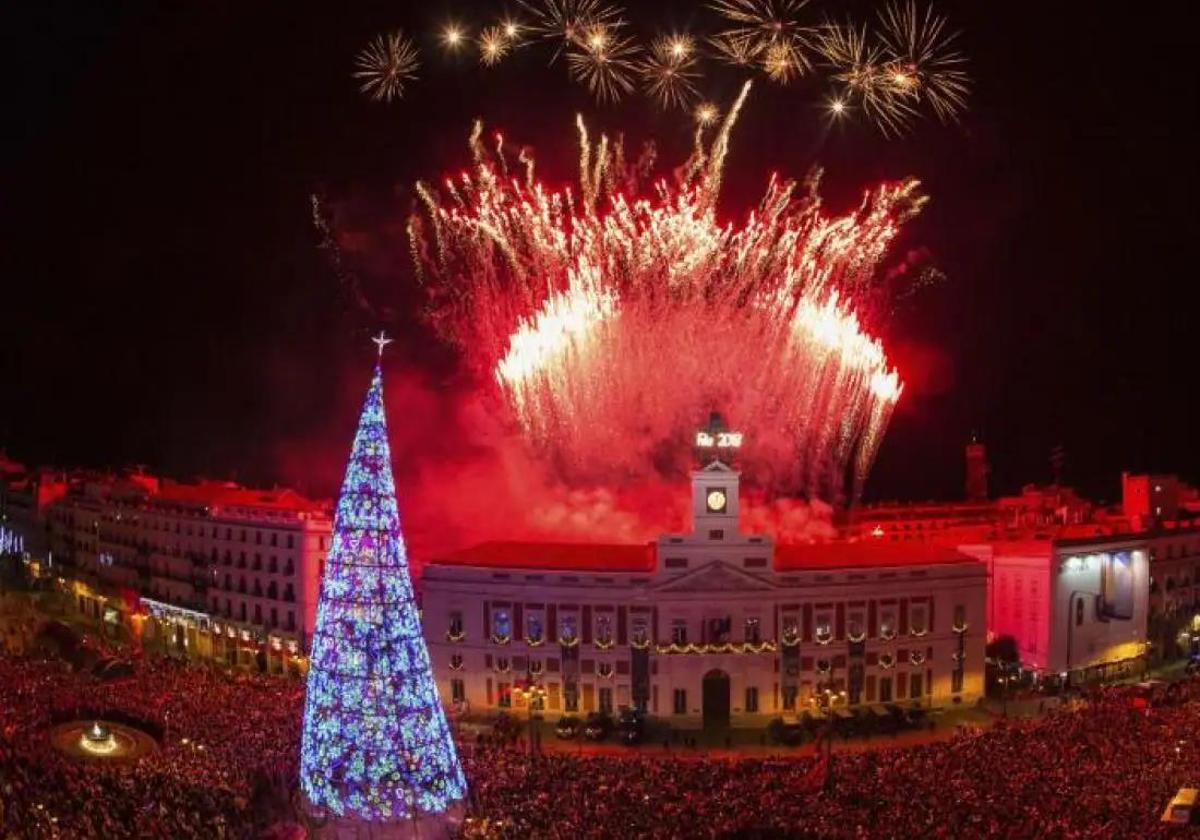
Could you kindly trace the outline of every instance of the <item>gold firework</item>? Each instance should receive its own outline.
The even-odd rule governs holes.
[[[479,40],[480,62],[487,66],[492,66],[499,62],[509,51],[511,47],[511,43],[503,25],[485,27],[480,33]]]
[[[709,40],[729,63],[744,65],[759,63],[770,78],[782,84],[811,69],[808,51],[816,34],[816,29],[802,22],[798,15],[808,0],[713,0],[708,5],[733,25]]]
[[[727,64],[742,67],[748,67],[756,64],[761,51],[759,43],[751,39],[733,36],[727,33],[723,33],[709,38],[708,43],[715,49],[718,59]]]
[[[866,29],[849,24],[841,25],[830,23],[823,28],[815,46],[830,68],[830,77],[844,86],[844,91],[829,102],[830,113],[836,117],[844,115],[852,99],[861,103],[863,111],[885,135],[902,133],[916,113],[912,106],[910,89],[897,82],[895,68],[882,58],[883,48],[869,40]]]
[[[450,23],[443,28],[441,35],[441,39],[444,46],[451,51],[455,51],[461,47],[466,41],[467,37],[462,27],[455,23]]]
[[[698,126],[708,126],[715,122],[719,115],[719,111],[713,103],[709,102],[703,102],[694,110],[694,117]]]
[[[942,122],[954,121],[965,107],[969,86],[969,77],[965,71],[966,57],[953,45],[959,33],[946,31],[946,18],[935,14],[931,5],[922,14],[914,0],[890,3],[880,15],[884,53],[889,65],[887,72],[889,82],[898,94],[920,101],[924,98]]]
[[[634,90],[633,78],[638,69],[639,49],[632,37],[620,35],[615,25],[593,24],[577,36],[574,46],[568,49],[567,60],[572,78],[585,85],[599,102],[614,102]]]
[[[639,67],[646,91],[664,108],[685,107],[697,96],[695,81],[700,78],[693,39],[683,34],[657,38],[651,45],[650,55]]]
[[[360,91],[377,101],[388,102],[402,97],[406,83],[415,79],[419,64],[418,53],[412,42],[399,30],[393,33],[378,36],[358,54],[355,63],[357,70],[351,75],[360,80]]]
[[[619,8],[598,0],[521,0],[521,5],[529,11],[533,18],[532,31],[543,38],[555,40],[559,42],[551,61],[556,60],[563,50],[580,43],[589,31],[599,26],[617,25],[619,21]]]

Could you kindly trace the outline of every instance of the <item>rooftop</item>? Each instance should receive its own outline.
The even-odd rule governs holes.
[[[947,565],[979,562],[949,546],[927,542],[890,542],[864,541],[777,545],[775,553],[775,569],[782,572],[812,570]]]
[[[179,483],[167,480],[162,482],[158,492],[150,497],[152,502],[206,505],[212,507],[237,507],[294,511],[310,511],[323,509],[324,505],[310,500],[289,489],[260,490],[247,488],[228,482],[204,481],[194,484]]]
[[[448,565],[556,571],[627,572],[648,572],[654,569],[654,552],[651,544],[604,544],[494,541],[480,544],[452,553],[435,561],[433,565]]]

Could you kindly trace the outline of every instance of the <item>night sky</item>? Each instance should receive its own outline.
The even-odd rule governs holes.
[[[357,265],[361,288],[341,283],[318,246],[308,196],[322,194],[347,230],[394,228],[409,210],[414,179],[456,170],[466,162],[465,136],[474,116],[539,149],[539,172],[562,181],[573,176],[573,113],[638,140],[654,136],[668,161],[686,152],[691,126],[682,115],[662,115],[646,102],[600,109],[539,52],[483,72],[471,57],[445,59],[435,45],[436,30],[451,16],[470,22],[502,10],[499,3],[133,2],[40,2],[5,5],[3,26],[10,42],[0,206],[4,281],[0,305],[0,447],[26,463],[113,465],[139,463],[177,475],[200,473],[261,483],[287,479],[323,496],[334,492],[368,374],[368,332],[384,326],[401,336],[391,363],[453,388],[453,357],[422,326],[403,248],[375,250]],[[741,216],[773,170],[798,176],[820,162],[831,205],[845,208],[869,183],[910,174],[921,178],[933,200],[895,249],[927,248],[948,280],[905,301],[888,330],[889,346],[909,384],[866,489],[870,498],[953,498],[962,492],[962,445],[974,431],[989,445],[996,491],[1050,478],[1050,448],[1066,447],[1065,479],[1098,498],[1114,499],[1121,469],[1154,469],[1200,478],[1191,393],[1194,309],[1186,303],[1200,230],[1196,210],[1197,29],[1124,4],[942,2],[939,6],[961,28],[976,87],[961,126],[923,122],[904,140],[883,140],[866,125],[826,129],[811,91],[757,85],[734,136],[722,212]],[[360,96],[350,75],[354,56],[375,34],[400,26],[421,40],[423,76],[402,102],[383,107]],[[699,5],[677,1],[637,17],[664,30],[689,24]],[[715,100],[729,102],[739,82],[728,72],[707,89]],[[280,457],[310,447],[323,452],[306,471]]]

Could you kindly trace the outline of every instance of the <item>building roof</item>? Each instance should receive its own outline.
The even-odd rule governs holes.
[[[158,493],[151,495],[151,501],[184,504],[197,504],[215,507],[238,507],[295,511],[314,511],[324,509],[321,503],[311,501],[290,489],[263,490],[249,489],[229,482],[204,481],[194,484],[179,483],[167,480],[162,483]]]
[[[434,561],[434,565],[451,565],[555,571],[622,572],[648,572],[654,569],[654,553],[652,544],[602,544],[492,541],[480,544],[455,552]]]
[[[980,562],[951,547],[928,542],[865,541],[778,545],[775,550],[775,570],[782,572],[821,569],[831,569],[943,565]]]

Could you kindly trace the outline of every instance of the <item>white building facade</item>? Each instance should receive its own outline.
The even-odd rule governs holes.
[[[128,479],[83,481],[47,509],[51,547],[71,581],[79,610],[96,618],[131,627],[148,644],[238,665],[253,666],[261,651],[273,670],[293,669],[307,651],[332,524],[328,510],[285,490],[257,491],[223,483],[180,484],[137,475]]]
[[[689,533],[663,536],[652,546],[488,542],[427,565],[422,581],[424,625],[439,688],[447,704],[474,711],[522,707],[524,693],[513,689],[532,682],[544,691],[543,710],[549,717],[635,707],[688,728],[704,724],[760,725],[772,718],[809,712],[827,691],[846,707],[893,703],[939,706],[975,703],[983,694],[987,571],[981,563],[954,550],[927,544],[836,543],[777,547],[768,536],[740,533],[738,473],[718,460],[691,475],[693,527]]]
[[[1016,640],[1022,668],[1046,675],[1087,679],[1117,676],[1121,668],[1133,665],[1146,654],[1150,582],[1150,566],[1146,534],[1097,534],[1092,537],[1031,539],[962,546],[962,550],[987,562],[989,569],[988,623],[993,637],[1011,636]]]

